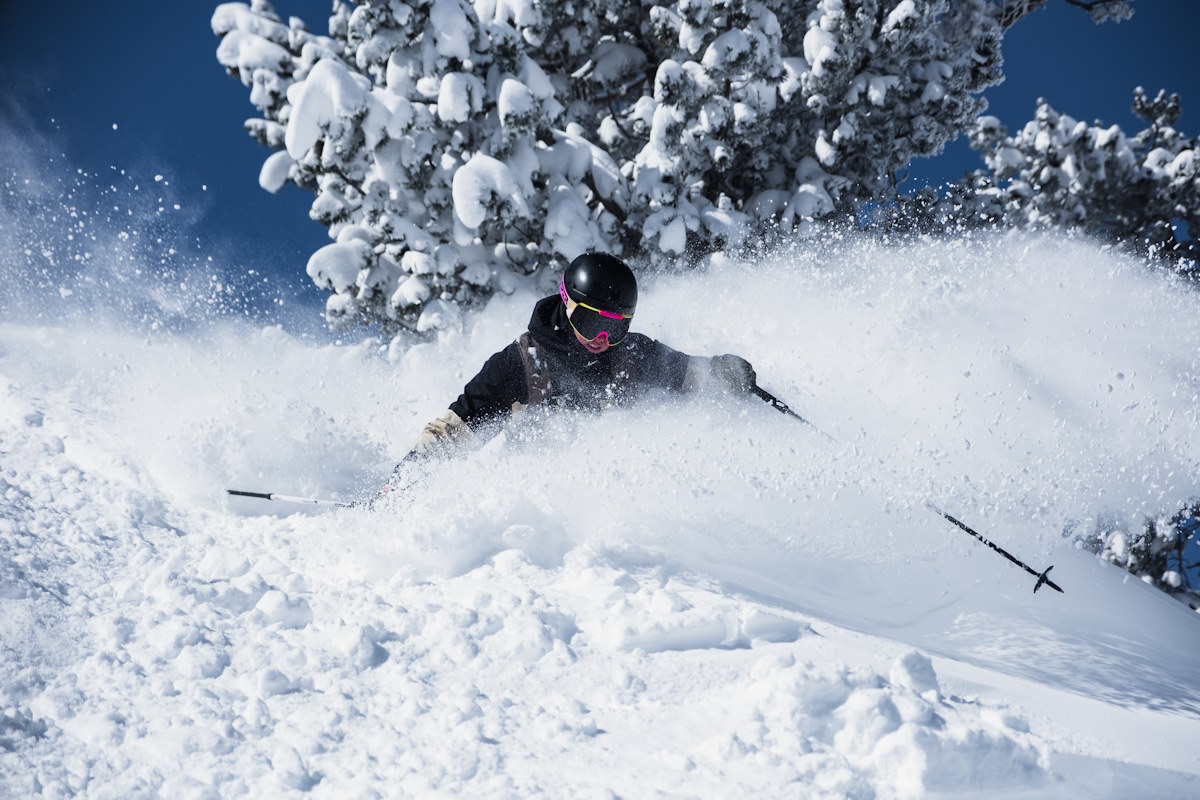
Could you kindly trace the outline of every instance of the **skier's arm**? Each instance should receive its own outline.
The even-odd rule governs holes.
[[[426,425],[410,451],[424,457],[460,452],[477,447],[490,431],[486,424],[510,414],[514,404],[527,402],[528,389],[524,376],[524,369],[514,343],[490,357],[476,376],[467,383],[462,393],[443,414]]]
[[[691,393],[710,388],[717,388],[732,392],[748,392],[755,385],[756,377],[753,367],[747,360],[736,355],[726,354],[710,357],[691,356],[676,350],[661,342],[645,337],[638,337],[634,334],[631,344],[641,352],[645,369],[643,379],[652,385],[657,384],[674,391]]]
[[[478,374],[467,383],[463,392],[442,415],[427,423],[405,457],[394,467],[387,483],[376,496],[372,503],[386,494],[400,489],[411,480],[411,471],[420,468],[420,464],[432,457],[452,455],[477,448],[489,430],[487,422],[496,420],[511,412],[514,403],[526,403],[528,390],[515,342],[489,358]]]
[[[528,387],[518,344],[513,342],[489,358],[477,375],[468,382],[459,396],[449,407],[464,423],[474,429],[482,423],[506,416],[512,412],[514,403],[528,403]]]

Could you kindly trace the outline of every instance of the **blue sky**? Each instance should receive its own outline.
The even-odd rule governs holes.
[[[72,0],[53,4],[21,3],[7,9],[0,35],[0,112],[31,139],[47,143],[69,168],[100,174],[115,166],[147,180],[162,174],[189,218],[190,232],[203,247],[233,255],[242,265],[286,277],[284,281],[308,293],[304,266],[310,253],[328,241],[325,229],[307,219],[310,196],[290,186],[273,196],[257,187],[258,170],[268,153],[245,134],[241,122],[254,114],[246,88],[225,74],[214,58],[217,42],[208,24],[216,2],[140,0],[110,3]],[[1018,23],[1004,40],[1006,82],[986,92],[991,112],[1013,129],[1031,118],[1038,97],[1044,96],[1059,110],[1086,121],[1098,119],[1133,131],[1137,124],[1129,109],[1134,86],[1143,84],[1150,93],[1162,88],[1182,94],[1184,112],[1179,125],[1186,133],[1200,133],[1200,97],[1195,59],[1189,57],[1200,16],[1200,3],[1184,0],[1137,0],[1132,21],[1096,26],[1085,13],[1060,0],[1049,0],[1048,7]],[[908,186],[949,181],[983,164],[961,138],[937,158],[913,163]],[[278,0],[276,10],[285,17],[298,16],[323,33],[329,0]],[[322,303],[325,295],[312,289],[313,300]]]

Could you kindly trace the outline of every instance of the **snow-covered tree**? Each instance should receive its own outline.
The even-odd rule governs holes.
[[[1111,21],[1125,21],[1133,16],[1132,0],[1062,0],[1067,4],[1087,11],[1096,23]],[[993,0],[1001,5],[998,18],[1005,30],[1034,11],[1039,10],[1047,5],[1047,0]]]
[[[310,216],[329,228],[334,242],[314,254],[307,268],[315,282],[334,293],[326,308],[331,319],[374,319],[393,329],[431,330],[454,321],[460,307],[504,284],[506,275],[557,266],[588,249],[605,249],[661,266],[690,263],[776,230],[790,231],[830,214],[851,215],[863,201],[895,196],[896,175],[914,157],[934,155],[984,109],[978,92],[1000,79],[1001,5],[991,0],[577,0],[406,0],[333,1],[328,36],[316,36],[294,17],[285,25],[266,0],[220,5],[212,18],[220,62],[247,85],[261,117],[246,124],[257,140],[277,150],[264,164],[259,182],[273,192],[289,182],[315,192]]]
[[[916,227],[943,224],[970,226],[998,223],[1025,228],[1068,227],[1115,242],[1141,244],[1152,253],[1174,260],[1184,272],[1194,272],[1200,251],[1190,233],[1200,229],[1200,151],[1195,140],[1172,127],[1180,115],[1180,97],[1160,92],[1151,99],[1140,87],[1135,91],[1133,110],[1149,126],[1130,137],[1117,126],[1084,123],[1056,111],[1040,100],[1034,119],[1012,136],[995,117],[980,117],[970,134],[972,145],[982,153],[989,171],[971,174],[937,202],[906,200],[904,213],[913,213],[922,220]]]
[[[883,3],[850,15],[849,5],[830,0],[819,25],[810,27],[804,37],[804,55],[810,66],[801,76],[804,110],[797,109],[796,122],[804,121],[804,111],[817,122],[813,151],[822,168],[836,174],[847,183],[838,195],[857,201],[894,197],[896,171],[904,169],[913,158],[938,154],[946,142],[968,127],[986,105],[977,93],[1000,80],[1000,30],[992,15],[995,9],[987,2],[934,2],[919,4],[898,3],[888,13]]]
[[[1174,596],[1194,609],[1200,608],[1200,588],[1195,577],[1200,564],[1191,548],[1200,538],[1200,502],[1195,502],[1173,515],[1147,519],[1141,529],[1132,531],[1110,521],[1103,521],[1080,539],[1083,545],[1107,561],[1121,567],[1150,584]]]

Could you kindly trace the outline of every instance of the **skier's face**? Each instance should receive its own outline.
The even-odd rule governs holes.
[[[590,353],[597,354],[601,353],[607,350],[610,346],[607,334],[603,332],[591,341],[586,339],[575,330],[575,335],[577,339]]]
[[[572,299],[567,291],[564,278],[560,283],[560,296],[564,304],[568,321],[580,342],[592,353],[601,353],[611,345],[617,344],[627,335],[633,317],[633,313],[628,313],[604,310]]]

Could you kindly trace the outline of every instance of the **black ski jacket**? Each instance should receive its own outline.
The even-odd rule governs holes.
[[[526,405],[541,403],[579,408],[598,408],[626,402],[652,389],[682,391],[690,357],[642,334],[630,333],[620,342],[599,354],[591,354],[577,341],[560,298],[557,294],[538,301],[531,317],[527,336],[523,336],[489,358],[478,374],[467,383],[463,392],[450,407],[469,427],[497,419],[511,412],[515,403]]]

